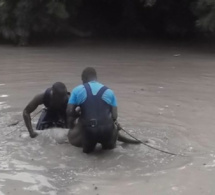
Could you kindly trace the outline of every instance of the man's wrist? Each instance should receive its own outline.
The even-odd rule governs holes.
[[[30,131],[29,129],[29,134],[32,135],[34,134],[34,130],[32,128]]]

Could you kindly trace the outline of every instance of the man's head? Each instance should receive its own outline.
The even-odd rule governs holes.
[[[97,80],[97,74],[95,69],[91,67],[88,67],[84,69],[82,73],[82,79],[83,83],[86,83],[92,81]]]
[[[61,99],[65,97],[66,95],[67,97],[67,89],[65,85],[66,84],[64,84],[61,82],[58,82],[54,83],[52,87],[53,97],[56,99]]]

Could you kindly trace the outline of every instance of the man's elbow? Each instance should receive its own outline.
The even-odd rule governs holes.
[[[29,114],[27,110],[25,108],[23,111],[23,118],[26,118]]]

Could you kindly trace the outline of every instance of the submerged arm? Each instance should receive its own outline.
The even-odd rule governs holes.
[[[25,123],[26,126],[29,132],[31,138],[33,138],[37,136],[37,135],[36,131],[35,133],[32,127],[31,119],[30,114],[34,111],[35,111],[38,106],[42,104],[43,104],[43,98],[44,94],[38,94],[40,95],[36,95],[29,103],[25,108],[23,112],[23,116]]]

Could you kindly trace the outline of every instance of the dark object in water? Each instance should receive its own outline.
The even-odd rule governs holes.
[[[159,149],[149,145],[146,143],[145,143],[142,141],[138,139],[132,135],[122,128],[120,129],[125,132],[127,134],[134,139],[138,141],[142,144],[150,148],[158,151],[164,153],[171,155],[176,156],[177,154],[170,152]]]
[[[18,123],[22,121],[17,121],[15,122],[14,122],[8,125],[8,127],[14,126],[18,124]]]

